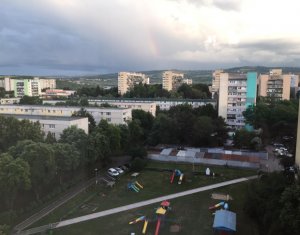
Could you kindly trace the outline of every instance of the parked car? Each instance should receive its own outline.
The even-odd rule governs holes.
[[[124,171],[127,171],[129,169],[124,165],[118,167],[120,168]]]
[[[107,172],[109,175],[115,177],[119,175],[119,173],[116,169],[112,168],[109,168]]]
[[[125,172],[119,167],[115,167],[117,168],[113,168],[120,174],[123,174]]]

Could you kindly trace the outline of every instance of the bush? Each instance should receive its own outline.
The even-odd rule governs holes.
[[[145,168],[147,164],[147,160],[145,159],[139,158],[141,157],[137,157],[133,160],[131,168],[132,171],[140,171]]]
[[[133,147],[135,148],[131,148],[129,151],[129,154],[133,159],[138,158],[143,158],[147,156],[147,150],[143,147]]]

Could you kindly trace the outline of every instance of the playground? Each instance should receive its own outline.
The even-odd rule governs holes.
[[[148,166],[150,169],[146,169],[134,178],[131,173],[124,174],[113,187],[106,187],[103,185],[98,185],[79,195],[30,227],[35,227],[105,210],[157,197],[212,184],[255,174],[253,171],[220,167],[214,167],[210,169],[217,175],[214,177],[205,175],[206,166],[191,166],[191,164],[183,164],[151,162]],[[211,205],[217,203],[216,200],[211,198],[213,191],[208,191],[170,200],[171,208],[161,222],[160,230],[160,234],[213,234],[212,225],[212,216],[210,212],[207,208]],[[156,228],[157,218],[155,211],[160,205],[151,205],[120,213],[81,223],[54,230],[52,234],[129,234],[134,231],[137,234],[142,234],[144,222],[129,225],[129,222],[142,216],[146,216],[148,220],[147,231],[145,234],[154,234]],[[219,188],[217,193],[229,193],[235,199],[230,202],[231,208],[234,208],[238,215],[237,226],[238,234],[258,234],[253,231],[256,227],[251,225],[251,221],[243,215],[242,209],[243,197],[242,191],[245,191],[246,183]],[[175,169],[179,169],[184,176],[180,185],[178,182],[180,175],[174,175],[173,183],[169,183]],[[133,190],[127,186],[134,184],[140,190]],[[165,169],[161,171],[153,171],[152,168]],[[192,171],[202,173],[194,175]]]

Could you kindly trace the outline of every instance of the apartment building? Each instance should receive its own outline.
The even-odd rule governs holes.
[[[270,74],[260,74],[259,78],[258,89],[258,96],[266,97],[270,97],[276,100],[290,100],[291,92],[295,93],[297,91],[296,87],[298,87],[299,80],[299,76],[298,75],[290,74],[284,74],[282,73],[282,69],[271,69],[269,73]]]
[[[88,102],[92,105],[97,105],[102,106],[100,105],[107,104],[120,108],[129,108],[139,110],[143,110],[143,111],[151,113],[155,118],[156,114],[156,103],[152,101],[143,100],[139,99],[89,99]]]
[[[50,99],[54,97],[59,97],[59,98],[63,97],[66,98],[71,96],[75,94],[76,91],[69,90],[55,89],[47,89],[46,91],[41,93],[42,98],[49,99],[50,97]]]
[[[56,79],[39,79],[40,83],[40,88],[41,90],[46,89],[55,89],[56,87]]]
[[[257,77],[257,72],[248,72],[247,74],[243,74],[221,73],[220,76],[219,101],[218,104],[218,114],[223,117],[228,125],[233,129],[239,129],[245,126],[244,117],[242,113],[246,110],[247,107],[256,103]]]
[[[188,85],[192,84],[192,80],[190,79],[185,79],[183,73],[169,71],[165,71],[163,74],[163,79],[162,83],[163,89],[167,90],[168,91],[175,91],[183,84],[188,84]]]
[[[0,105],[0,114],[23,115],[51,116],[62,117],[71,117],[74,113],[79,111],[80,107],[53,106],[28,105]],[[89,107],[84,108],[91,114],[97,123],[101,120],[106,120],[112,124],[126,124],[131,118],[131,108],[107,108]]]
[[[41,130],[47,135],[49,131],[54,138],[58,139],[56,140],[60,139],[60,136],[63,132],[63,130],[72,126],[76,126],[78,128],[82,129],[87,135],[88,133],[88,118],[86,117],[75,117],[55,116],[51,116],[31,115],[1,114],[2,116],[9,117],[13,117],[19,120],[28,120],[31,122],[39,122],[41,126]]]
[[[14,96],[17,97],[23,97],[24,95],[31,96],[38,96],[41,94],[41,90],[47,88],[56,88],[56,80],[54,79],[41,79],[37,77],[31,78],[15,78],[5,77],[4,79],[0,79],[0,87],[2,87],[7,91],[14,91]]]
[[[20,100],[20,98],[2,98],[1,97],[0,102],[1,105],[6,104],[19,104]]]
[[[141,73],[127,72],[120,72],[118,75],[118,93],[121,95],[125,94],[127,92],[131,89],[136,85],[141,83],[144,84],[149,84],[150,81],[148,76],[147,78],[146,75]]]
[[[212,75],[212,82],[211,91],[210,89],[212,96],[212,98],[217,98],[217,95],[219,91],[220,85],[220,74],[223,73],[223,70],[215,70]]]

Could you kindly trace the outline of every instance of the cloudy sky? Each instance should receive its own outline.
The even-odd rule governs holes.
[[[300,66],[300,1],[294,0],[117,0],[0,0],[0,74],[57,75],[96,74],[123,71],[138,71],[160,69],[210,69],[249,65],[282,66]]]

